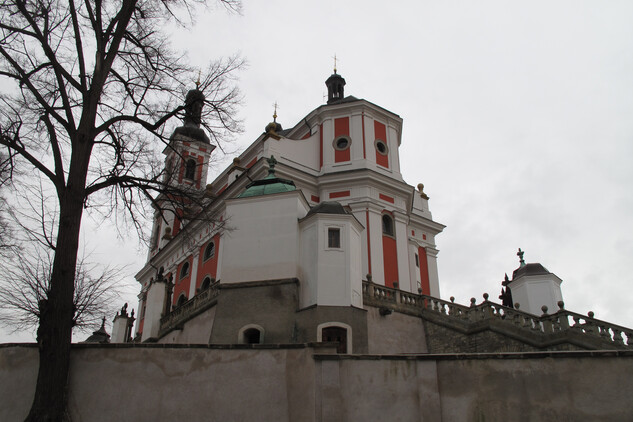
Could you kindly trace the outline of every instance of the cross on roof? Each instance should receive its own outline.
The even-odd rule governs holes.
[[[521,250],[521,248],[519,248],[517,253],[517,257],[518,255],[520,259],[520,266],[522,267],[526,265],[526,264],[523,257],[524,255],[524,251]]]

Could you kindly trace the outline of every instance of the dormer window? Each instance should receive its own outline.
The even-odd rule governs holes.
[[[193,180],[195,176],[196,162],[194,159],[190,159],[186,161],[184,178],[189,180]]]

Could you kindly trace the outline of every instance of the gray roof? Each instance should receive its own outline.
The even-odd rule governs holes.
[[[306,217],[311,215],[320,213],[325,214],[349,214],[340,203],[336,201],[324,201],[313,207],[309,211],[306,216]]]
[[[543,266],[539,263],[529,263],[525,265],[518,268],[513,271],[513,280],[517,278],[522,276],[541,275],[550,274],[550,272]]]

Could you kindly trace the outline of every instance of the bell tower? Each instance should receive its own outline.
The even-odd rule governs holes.
[[[203,109],[205,98],[203,92],[199,90],[199,83],[196,88],[189,91],[185,97],[183,125],[176,128],[170,138],[167,146],[163,151],[165,158],[164,177],[163,181],[168,191],[171,186],[178,195],[170,194],[169,203],[165,202],[165,197],[158,196],[157,201],[161,209],[156,212],[150,251],[150,257],[162,247],[163,240],[167,241],[177,234],[181,227],[181,220],[184,214],[183,206],[178,207],[177,203],[187,204],[186,194],[190,192],[192,196],[198,196],[204,193],[206,186],[209,161],[210,155],[216,146],[211,144],[210,140],[205,131],[201,126]]]
[[[183,125],[175,129],[166,148],[163,152],[166,156],[165,165],[166,182],[184,188],[190,188],[196,190],[205,189],[209,158],[215,146],[211,144],[208,136],[200,126],[205,97],[203,93],[197,88],[188,92],[185,100]]]

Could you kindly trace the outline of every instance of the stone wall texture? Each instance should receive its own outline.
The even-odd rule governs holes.
[[[629,351],[590,351],[479,354],[359,355],[335,355],[332,347],[312,347],[308,345],[212,346],[154,345],[78,345],[73,347],[69,391],[69,408],[73,421],[304,421],[585,421],[614,421],[633,420],[633,353]],[[37,372],[38,354],[35,345],[1,345],[0,350],[0,421],[23,421],[31,403]]]

